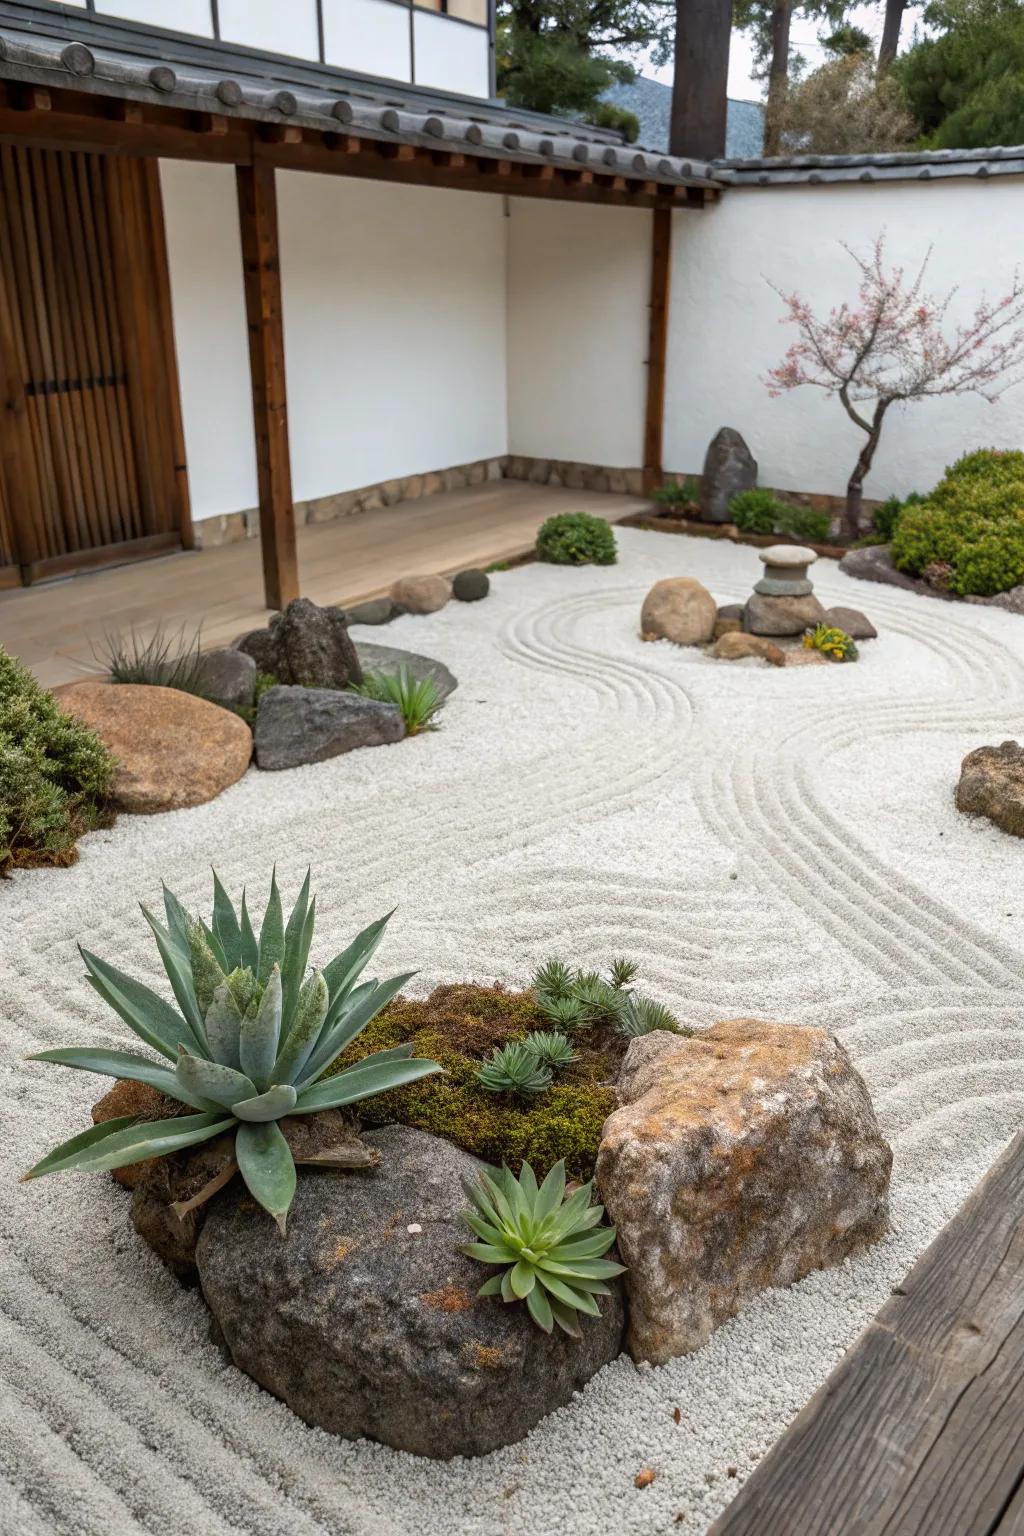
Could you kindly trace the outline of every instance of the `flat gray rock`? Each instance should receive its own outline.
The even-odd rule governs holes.
[[[260,700],[254,734],[256,763],[260,769],[274,771],[320,762],[361,747],[380,745],[398,741],[406,734],[403,719],[395,706],[365,698],[351,692],[283,685],[268,690]]]
[[[847,551],[840,560],[839,567],[845,574],[859,579],[886,584],[909,590],[932,592],[927,584],[896,569],[892,562],[889,545],[874,545]]]
[[[443,699],[452,693],[458,685],[457,680],[448,668],[435,659],[401,649],[371,642],[356,641],[356,650],[364,672],[396,673],[404,665],[415,680],[431,677]]]
[[[346,610],[346,620],[349,625],[359,624],[376,626],[386,624],[407,611],[404,606],[395,602],[389,595],[365,601]]]
[[[472,1237],[460,1218],[467,1204],[460,1182],[476,1177],[478,1165],[468,1154],[426,1132],[390,1125],[363,1138],[382,1153],[379,1168],[346,1174],[301,1168],[285,1238],[237,1184],[215,1199],[200,1236],[196,1256],[203,1291],[235,1364],[307,1422],[350,1440],[366,1436],[407,1452],[441,1459],[478,1455],[519,1440],[544,1416],[564,1404],[603,1366],[620,1353],[624,1322],[621,1288],[601,1300],[602,1317],[581,1319],[582,1338],[572,1339],[556,1329],[550,1338],[531,1322],[525,1307],[475,1295],[493,1270],[458,1251]]]
[[[877,630],[865,614],[858,610],[842,606],[836,606],[827,610],[824,622],[833,627],[839,628],[855,640],[860,641],[877,637]]]

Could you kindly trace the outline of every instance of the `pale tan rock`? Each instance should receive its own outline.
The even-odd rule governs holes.
[[[750,633],[775,637],[800,635],[807,629],[825,621],[827,612],[817,597],[812,593],[796,596],[764,595],[755,590],[747,602],[744,614],[744,629]]]
[[[252,733],[241,717],[204,699],[175,689],[148,685],[82,681],[59,691],[60,707],[82,720],[97,734],[118,761],[113,794],[118,809],[137,814],[150,814],[200,805],[216,797],[244,774],[252,756]]]
[[[450,585],[446,579],[438,575],[417,575],[399,579],[391,586],[390,595],[393,600],[402,604],[410,613],[425,614],[437,611],[445,606],[451,595]]]
[[[985,816],[1004,831],[1018,837],[1024,836],[1024,749],[1015,741],[1005,741],[999,746],[982,746],[968,753],[962,761],[960,778],[956,792],[956,804],[959,811]]]
[[[633,1041],[618,1085],[622,1104],[605,1123],[595,1176],[610,1220],[617,1228],[629,1304],[628,1347],[635,1358],[660,1363],[697,1348],[753,1295],[769,1287],[789,1285],[815,1269],[831,1266],[882,1236],[887,1228],[891,1151],[881,1134],[867,1090],[844,1048],[825,1030],[739,1018],[717,1024],[701,1035],[683,1039],[662,1033]]]
[[[676,577],[659,580],[648,592],[642,607],[640,626],[644,638],[667,639],[678,645],[701,645],[711,640],[717,617],[717,608],[714,599],[704,586],[693,578]]]
[[[733,623],[737,625],[737,630],[721,634],[709,653],[716,659],[735,660],[753,657],[762,659],[774,666],[785,666],[786,656],[780,647],[766,638],[741,632],[737,621],[725,621],[719,620],[718,623]]]
[[[726,634],[742,632],[742,618],[724,617],[719,616],[716,620],[713,632],[712,639],[716,641]]]

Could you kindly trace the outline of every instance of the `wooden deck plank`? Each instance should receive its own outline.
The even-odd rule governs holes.
[[[107,633],[135,628],[141,633],[202,627],[202,642],[206,647],[229,643],[245,630],[265,624],[259,540],[251,539],[203,551],[189,552],[78,576],[62,582],[0,592],[0,644],[21,658],[48,687],[77,678],[95,667],[93,649]],[[583,509],[615,520],[646,505],[636,497],[569,490],[505,480],[431,496],[297,530],[301,591],[318,603],[351,604],[386,591],[398,576],[428,572],[447,572],[513,557],[531,546],[541,522],[553,513]]]
[[[709,1536],[1020,1536],[1024,1521],[1024,1132],[1020,1133],[944,1229],[816,1395],[809,1402],[709,1532]]]

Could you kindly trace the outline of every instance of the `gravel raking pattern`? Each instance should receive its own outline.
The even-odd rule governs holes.
[[[1024,729],[1024,620],[995,610],[942,603],[845,578],[827,561],[811,570],[821,600],[864,608],[882,632],[856,665],[778,670],[640,642],[636,627],[643,594],[660,575],[694,574],[723,602],[743,599],[761,569],[752,549],[620,529],[620,565],[574,571],[536,565],[496,576],[488,601],[396,622],[387,639],[438,655],[461,679],[437,734],[281,775],[253,773],[208,807],[158,818],[128,819],[88,839],[75,869],[25,874],[0,887],[5,1134],[0,1192],[0,1478],[0,1536],[115,1536],[188,1530],[195,1536],[575,1536],[702,1532],[987,1166],[1024,1115],[1023,846],[954,812],[951,793],[964,751]],[[895,1153],[893,1235],[866,1256],[759,1300],[693,1356],[653,1371],[620,1359],[522,1443],[476,1461],[435,1464],[312,1431],[228,1364],[209,1341],[201,1298],[180,1288],[133,1234],[124,1196],[102,1177],[15,1182],[44,1149],[88,1122],[89,1081],[22,1061],[29,1051],[75,1042],[122,1044],[116,1024],[82,983],[77,941],[153,979],[151,948],[135,903],[155,901],[164,878],[188,904],[207,904],[211,862],[232,889],[249,879],[261,896],[273,862],[287,891],[313,863],[323,948],[398,902],[383,962],[393,970],[420,966],[415,990],[466,977],[522,983],[535,963],[556,952],[585,964],[634,955],[652,992],[697,1027],[743,1013],[825,1025],[841,1035],[865,1076]]]

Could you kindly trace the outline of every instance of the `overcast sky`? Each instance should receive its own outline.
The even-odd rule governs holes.
[[[733,98],[758,100],[764,96],[764,86],[751,78],[752,50],[748,35],[734,31],[731,38],[728,94]],[[798,16],[792,25],[792,46],[794,51],[804,55],[812,69],[824,60],[824,51],[817,40],[817,33],[825,28],[821,21],[808,21]],[[878,41],[881,33],[884,8],[879,4],[858,6],[851,13],[851,20]],[[904,16],[900,44],[905,48],[911,40],[915,24],[919,23],[920,7],[909,6]],[[635,60],[642,73],[672,84],[672,63],[656,70],[647,59]]]

